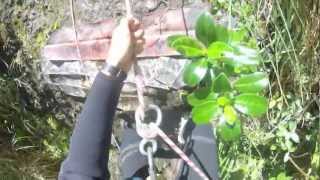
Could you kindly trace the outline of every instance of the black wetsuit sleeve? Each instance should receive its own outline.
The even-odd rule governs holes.
[[[69,154],[62,164],[59,175],[59,180],[94,180],[109,179],[109,174],[107,169],[109,149],[111,138],[113,119],[118,101],[118,100],[122,86],[122,80],[118,79],[109,79],[107,76],[100,72],[97,76],[95,80],[76,124],[70,141]]]

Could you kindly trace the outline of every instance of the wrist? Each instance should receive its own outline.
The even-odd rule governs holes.
[[[105,64],[102,70],[100,71],[108,77],[112,79],[118,79],[122,81],[126,78],[127,74],[126,72],[119,67],[114,65],[110,63],[105,63]]]
[[[131,66],[130,63],[131,65],[130,61],[124,58],[107,58],[109,59],[105,62],[112,66],[116,67],[127,73],[128,73],[128,70],[129,72]]]

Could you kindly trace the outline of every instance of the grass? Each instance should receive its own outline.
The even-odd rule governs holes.
[[[273,178],[316,179],[320,177],[319,148],[319,110],[320,83],[319,85],[320,65],[319,61],[320,53],[319,41],[320,29],[320,1],[286,0],[260,0],[256,1],[244,0],[230,0],[228,1],[213,1],[214,5],[226,10],[232,9],[232,15],[239,17],[239,26],[248,30],[253,38],[258,40],[259,46],[262,50],[260,54],[264,57],[263,68],[270,73],[270,87],[268,91],[270,104],[269,112],[265,118],[259,120],[255,119],[248,120],[243,128],[244,136],[237,144],[220,146],[219,154],[221,159],[222,179],[260,179]],[[300,139],[294,139],[289,136],[296,136]],[[227,6],[232,2],[232,8]],[[297,126],[290,130],[290,126]],[[313,162],[317,162],[315,167]]]
[[[9,180],[39,180],[56,179],[60,164],[60,161],[53,160],[48,157],[48,155],[40,151],[33,150],[29,150],[24,152],[17,152],[14,150],[10,150],[10,147],[6,147],[6,149],[3,148],[0,153],[0,179]]]

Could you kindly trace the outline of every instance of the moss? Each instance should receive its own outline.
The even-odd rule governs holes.
[[[44,89],[40,85],[40,71],[39,67],[40,53],[41,48],[45,45],[50,33],[59,27],[63,17],[64,8],[60,8],[64,2],[60,1],[19,1],[9,0],[0,3],[0,68],[1,72],[0,77],[0,84],[1,88],[0,93],[0,134],[1,132],[0,141],[1,145],[0,156],[0,180],[3,176],[7,179],[39,179],[56,178],[60,162],[66,153],[70,133],[70,129],[53,117],[59,113],[60,109],[54,108],[58,105],[55,99],[54,92]]]

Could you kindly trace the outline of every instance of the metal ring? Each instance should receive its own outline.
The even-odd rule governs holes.
[[[152,151],[153,155],[157,150],[157,141],[153,139],[143,139],[140,141],[139,148],[140,153],[146,156],[148,156],[147,147],[147,146],[151,145],[152,149]]]
[[[149,104],[145,109],[140,109],[143,107],[139,106],[135,112],[135,117],[136,121],[138,124],[138,125],[142,124],[142,119],[140,118],[144,118],[143,114],[140,113],[145,112],[149,110],[153,110],[156,111],[157,117],[154,123],[155,123],[156,126],[160,126],[160,125],[162,121],[162,114],[161,110],[158,106],[153,104]]]

